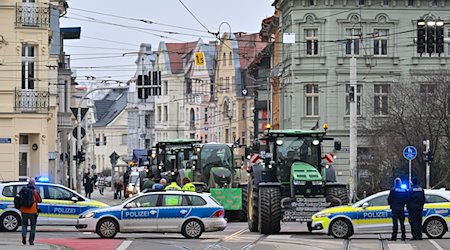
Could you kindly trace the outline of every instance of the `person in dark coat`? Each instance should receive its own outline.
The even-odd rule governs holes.
[[[87,172],[83,178],[83,184],[85,188],[86,197],[90,199],[91,197],[91,193],[93,192],[94,182],[93,184],[94,179],[89,176],[89,172],[88,174]]]
[[[425,201],[425,196],[424,191],[418,184],[417,178],[412,178],[412,185],[409,191],[409,198],[407,204],[409,223],[411,227],[412,240],[422,240],[422,214]]]
[[[388,240],[394,241],[396,240],[398,231],[398,221],[400,222],[401,232],[401,240],[403,241],[406,239],[405,226],[404,222],[405,218],[405,206],[407,202],[408,198],[408,190],[401,187],[401,178],[396,178],[394,182],[394,187],[390,191],[388,198],[388,203],[392,211],[393,230],[391,238]]]

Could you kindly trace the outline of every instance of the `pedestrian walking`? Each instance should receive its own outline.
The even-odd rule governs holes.
[[[394,181],[394,187],[390,191],[388,198],[388,203],[392,211],[392,215],[393,229],[391,238],[388,240],[393,241],[397,240],[398,226],[398,222],[400,222],[401,234],[401,239],[403,242],[406,238],[405,227],[404,223],[405,217],[405,206],[407,202],[408,198],[408,190],[401,187],[401,179],[397,177]]]
[[[43,202],[35,186],[35,180],[31,177],[26,187],[22,188],[23,189],[19,192],[20,200],[20,209],[22,217],[22,231],[21,229],[22,237],[22,243],[26,246],[26,238],[27,234],[28,224],[30,224],[30,228],[29,243],[30,245],[34,245],[35,234],[36,230],[36,225],[38,213],[38,209],[37,204]]]
[[[190,191],[195,192],[196,190],[195,186],[191,181],[189,178],[190,177],[184,177],[183,180],[183,185],[182,190],[185,191]]]
[[[90,199],[93,191],[94,183],[93,184],[94,179],[90,177],[89,173],[85,173],[85,176],[83,178],[83,184],[85,189],[86,197]]]
[[[123,182],[119,179],[116,180],[114,185],[115,189],[114,199],[121,199],[123,186]]]
[[[422,214],[425,201],[425,196],[424,191],[418,184],[418,180],[414,177],[411,182],[412,185],[409,191],[409,196],[407,204],[409,223],[411,227],[412,240],[422,240]]]
[[[106,180],[105,178],[101,173],[98,178],[97,186],[98,186],[99,193],[102,195],[104,195],[104,191],[106,184]]]

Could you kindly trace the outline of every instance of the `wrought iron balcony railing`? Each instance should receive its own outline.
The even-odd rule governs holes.
[[[41,7],[38,6],[34,3],[16,3],[16,27],[38,27],[42,28],[49,27],[50,17],[50,10],[49,6]]]
[[[20,89],[15,89],[15,110],[21,112],[28,112],[45,113],[49,111],[50,95],[49,91],[45,91]]]

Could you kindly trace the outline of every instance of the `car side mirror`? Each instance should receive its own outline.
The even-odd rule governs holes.
[[[76,197],[72,197],[71,200],[72,201],[76,203],[77,201],[78,203],[78,198]]]
[[[365,209],[370,205],[368,204],[370,203],[366,202],[362,204],[362,208]]]

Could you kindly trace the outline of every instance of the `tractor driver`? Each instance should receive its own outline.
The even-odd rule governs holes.
[[[204,182],[208,183],[210,176],[210,171],[212,167],[217,166],[222,166],[222,160],[218,155],[218,149],[213,149],[207,159],[203,170],[203,174]]]

